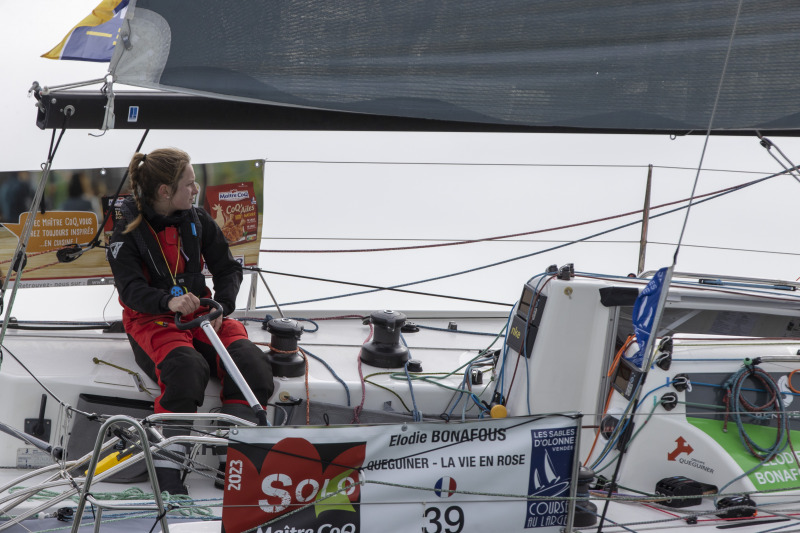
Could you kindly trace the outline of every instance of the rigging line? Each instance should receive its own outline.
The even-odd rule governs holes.
[[[75,82],[67,84],[52,86],[47,86],[43,87],[41,91],[41,95],[45,96],[49,94],[54,90],[64,90],[77,88],[106,82],[106,77],[103,78],[93,79],[80,82]]]
[[[683,247],[715,250],[757,253],[781,255],[794,256],[800,256],[800,253],[796,252],[792,252],[776,251],[759,249],[739,248],[707,245],[691,244],[685,244],[684,242]],[[673,246],[677,243],[670,242],[648,241],[648,244]],[[616,241],[620,243],[625,241]]]
[[[743,1],[739,0],[729,39],[726,55],[704,141],[703,146],[690,197],[692,198],[687,206],[677,246],[673,258],[672,265],[665,270],[662,291],[658,296],[652,328],[655,332],[660,325],[667,296],[672,279],[673,271],[677,263],[678,256],[691,210],[694,203],[693,198],[696,191],[716,112],[729,60]],[[642,367],[648,370],[654,356],[653,350],[654,336],[647,338],[646,345],[643,350],[644,361],[647,365]],[[623,447],[620,451],[610,485],[614,484],[618,478],[621,465],[627,447]],[[603,509],[598,526],[597,531],[601,533],[609,506],[607,501]],[[633,402],[637,402],[641,391],[641,385],[647,377],[646,371],[633,395]],[[640,405],[636,404],[631,411],[635,413]],[[653,281],[657,280],[655,275]]]
[[[414,166],[438,166],[513,167],[533,167],[576,168],[615,168],[646,169],[649,165],[617,164],[572,164],[566,163],[562,164],[552,163],[487,163],[465,162],[430,162],[396,161],[343,161],[321,160],[271,160],[267,159],[264,163],[303,164],[328,164],[371,165]],[[727,169],[704,169],[705,172],[740,173],[751,174],[761,174],[765,172]],[[687,167],[664,165],[653,165],[654,169],[680,170],[695,171],[696,167]]]
[[[568,229],[640,214],[643,213],[643,209],[632,211],[565,225],[531,231],[477,239],[459,240],[433,244],[398,247],[337,250],[326,249],[316,250],[280,250],[260,249],[259,252],[268,253],[355,253],[411,250],[452,246],[510,239],[518,237]],[[689,201],[687,209],[691,207],[693,200],[705,198],[712,196],[716,198],[744,187],[761,181],[765,178],[761,178],[752,181],[696,196],[694,187],[690,197],[668,202],[651,207],[651,211]],[[783,173],[791,173],[793,169],[785,169]],[[404,239],[408,240],[420,240],[418,239]],[[696,189],[697,179],[694,184]],[[651,215],[651,219],[656,217]]]
[[[243,267],[243,269],[264,273],[317,281],[363,287],[367,287],[374,290],[364,292],[373,292],[386,290],[411,294],[450,299],[510,307],[514,305],[508,303],[462,297],[447,295],[418,291],[406,290],[393,287],[388,287],[336,280],[317,277],[266,270],[255,267]],[[259,306],[256,308],[273,307],[271,306]]]
[[[110,323],[110,321],[106,320],[106,316],[105,315],[108,307],[113,297],[116,292],[116,285],[112,285],[113,289],[112,290],[109,294],[108,300],[106,302],[103,308],[102,314],[103,320],[105,320]]]
[[[95,416],[87,412],[85,412],[71,406],[63,401],[42,382],[35,375],[7,346],[0,344],[0,352],[6,351],[31,377],[36,383],[40,385],[45,392],[50,396],[60,405],[66,409],[83,415],[91,419]]]
[[[18,242],[0,292],[0,313],[5,309],[5,314],[0,331],[0,346],[2,346],[6,333],[17,291],[19,287],[23,272],[27,262],[25,251],[32,232],[37,208],[41,203],[45,187],[56,152],[65,133],[70,118],[75,112],[73,106],[67,106],[63,111],[64,116],[60,133],[56,142],[56,129],[52,133],[46,162],[42,165],[43,171],[32,200],[23,229],[19,237]],[[4,300],[6,291],[12,275],[16,271],[15,281],[12,289],[8,307],[5,308]],[[0,350],[0,366],[4,356]]]
[[[282,240],[291,241],[336,241],[349,242],[353,241],[404,242],[412,241],[419,242],[461,242],[465,239],[449,238],[430,238],[410,237],[402,238],[380,237],[325,237],[321,236],[317,237],[312,236],[302,237],[290,237],[270,236],[261,238],[262,241],[278,241]],[[514,239],[500,242],[518,243],[559,242],[564,242],[564,239]],[[634,242],[638,243],[638,240],[609,240],[597,242],[628,244]],[[295,252],[295,250],[259,250],[262,252]],[[10,262],[7,260],[0,263]]]
[[[266,288],[278,312],[282,318],[286,318],[277,301],[277,300],[272,292],[270,287],[266,280],[261,272],[258,272],[258,276]]]
[[[387,290],[396,290],[400,288],[458,276],[471,273],[539,255],[579,243],[641,223],[638,219],[621,225],[586,236],[579,239],[520,256],[514,257],[488,264],[457,272],[391,286],[325,297],[283,303],[283,305],[297,305],[362,295]],[[785,174],[786,170],[734,187],[737,191],[772,178]],[[649,217],[652,219],[671,214],[687,208],[685,205]],[[694,203],[698,204],[707,202],[734,191],[725,191],[711,197],[706,198]],[[288,274],[272,272],[279,275],[293,276]],[[261,306],[257,308],[267,308],[272,306]],[[447,298],[461,299],[447,296]],[[251,270],[253,267],[245,267]],[[349,284],[349,282],[340,282]]]
[[[281,240],[338,241],[407,241],[411,240],[424,242],[429,241],[441,242],[445,240],[456,242],[462,239],[434,239],[412,238],[398,238],[324,237],[272,237],[264,237],[262,240]],[[795,256],[800,256],[800,252],[791,252],[760,249],[728,247],[699,244],[691,244],[683,243],[682,247],[717,250]],[[505,241],[490,241],[494,242],[527,244],[532,243],[559,243],[570,242],[564,239],[516,239]],[[628,240],[611,239],[605,240],[597,239],[585,244],[639,244],[639,240],[628,239]],[[677,242],[657,241],[648,241],[648,245],[676,246]],[[270,250],[270,252],[283,252],[286,250]],[[0,261],[1,265],[11,260]],[[43,253],[50,253],[56,250],[51,250]]]
[[[126,168],[117,190],[109,201],[109,208],[106,212],[102,222],[99,224],[97,232],[87,245],[86,250],[99,246],[99,236],[103,233],[105,226],[114,210],[113,208],[117,201],[129,174],[129,169]],[[146,129],[141,138],[138,144],[135,152],[137,153],[141,151],[141,149],[150,130]],[[76,258],[80,256],[85,250],[81,250],[81,251]]]
[[[758,137],[759,137],[761,146],[765,148],[769,154],[777,162],[785,169],[787,169],[787,165],[776,156],[772,153],[771,148],[774,147],[783,158],[788,162],[791,167],[795,166],[793,162],[782,152],[778,146],[774,144],[771,140],[767,138],[762,136],[759,132],[756,132]],[[800,182],[800,178],[794,172],[790,171],[790,175]]]
[[[723,66],[708,126],[706,133],[700,158],[692,190],[691,197],[694,197],[708,144],[717,108],[729,61],[739,19],[742,7],[743,0],[739,0],[734,20]],[[673,266],[676,265],[678,256],[693,202],[694,201],[690,200],[685,215],[677,246],[673,258]],[[667,280],[667,289],[669,285],[669,280]]]

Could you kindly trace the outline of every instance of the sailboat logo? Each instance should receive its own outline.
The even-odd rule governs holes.
[[[543,459],[539,466],[533,469],[530,482],[532,491],[529,494],[533,496],[553,496],[558,495],[567,488],[569,484],[569,480],[562,480],[562,477],[556,473],[554,464],[546,448],[543,454]]]
[[[567,496],[571,482],[572,464],[574,459],[577,430],[576,426],[534,429],[531,432],[531,456],[528,492],[529,498],[524,524],[525,529],[547,527],[566,524],[566,505],[564,501],[546,499]]]

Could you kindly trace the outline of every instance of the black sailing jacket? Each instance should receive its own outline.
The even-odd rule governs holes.
[[[134,230],[126,235],[122,233],[129,222],[138,216],[138,210],[133,198],[129,197],[122,202],[120,209],[123,215],[116,223],[107,254],[121,302],[128,308],[142,313],[155,314],[169,313],[168,303],[171,298],[170,290],[174,284],[164,257],[154,236],[144,221]],[[226,240],[217,224],[202,208],[195,208],[177,212],[170,216],[156,214],[149,206],[144,206],[144,217],[157,234],[168,226],[177,226],[180,233],[185,262],[184,272],[176,275],[177,283],[199,297],[208,297],[208,290],[201,270],[203,258],[212,276],[215,300],[222,305],[225,315],[230,314],[235,308],[236,297],[243,277],[241,264],[233,258]]]

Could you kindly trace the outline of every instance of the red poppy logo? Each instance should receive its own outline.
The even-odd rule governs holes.
[[[234,445],[229,448],[224,499],[223,524],[226,533],[246,531],[270,521],[284,514],[306,508],[290,517],[293,525],[300,519],[305,526],[308,520],[314,520],[327,511],[357,512],[354,505],[360,501],[360,488],[361,476],[359,470],[364,461],[366,447],[365,443],[327,445],[315,445],[302,438],[286,438],[270,447],[259,469],[244,452],[255,445]],[[328,453],[335,449],[336,455]]]

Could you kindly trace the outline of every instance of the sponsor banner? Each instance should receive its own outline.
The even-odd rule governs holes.
[[[771,460],[750,473],[761,462],[749,452],[742,442],[734,423],[728,422],[728,432],[723,431],[723,421],[691,417],[687,417],[688,421],[714,439],[740,467],[743,472],[749,472],[747,476],[757,491],[785,489],[796,489],[800,483],[800,470],[797,465],[800,460],[800,451],[794,453],[789,445]],[[750,424],[743,424],[749,436],[766,448],[775,442],[777,428]],[[683,464],[713,474],[714,470],[689,452],[675,458]],[[800,441],[800,431],[791,430],[791,442]]]
[[[254,191],[253,183],[248,182],[210,186],[206,188],[204,208],[214,219],[221,229],[227,241],[231,245],[253,241],[257,239],[258,225],[258,203]]]
[[[429,533],[448,531],[524,531],[559,532],[566,524],[569,493],[579,419],[565,416],[540,416],[444,423],[424,423],[357,426],[239,428],[232,434],[228,452],[222,529],[227,533],[254,531],[265,533],[312,531],[351,533],[387,530],[387,524],[402,525],[402,530]]]
[[[36,213],[27,247],[28,253],[46,252],[50,250],[67,246],[74,243],[79,244],[86,244],[95,236],[97,229],[97,218],[95,213],[89,212],[61,211],[51,211],[43,213]],[[4,223],[5,228],[19,238],[30,214],[26,212],[19,215],[19,223]]]
[[[113,282],[112,274],[105,256],[105,249],[97,247],[86,251],[75,261],[59,263],[56,256],[59,249],[90,243],[103,223],[101,241],[107,243],[119,214],[110,204],[113,197],[110,192],[116,191],[125,174],[124,167],[51,171],[42,201],[43,213],[37,209],[26,251],[27,260],[20,287],[54,287],[108,284]],[[252,160],[193,165],[200,190],[197,206],[207,205],[213,218],[222,224],[222,230],[230,242],[232,254],[245,266],[257,265],[261,232],[264,161]],[[28,217],[35,190],[41,178],[41,172],[0,172],[0,264],[6,273]],[[230,208],[220,217],[215,217],[213,206],[221,204]],[[111,218],[103,224],[104,218],[109,209],[113,209]]]

